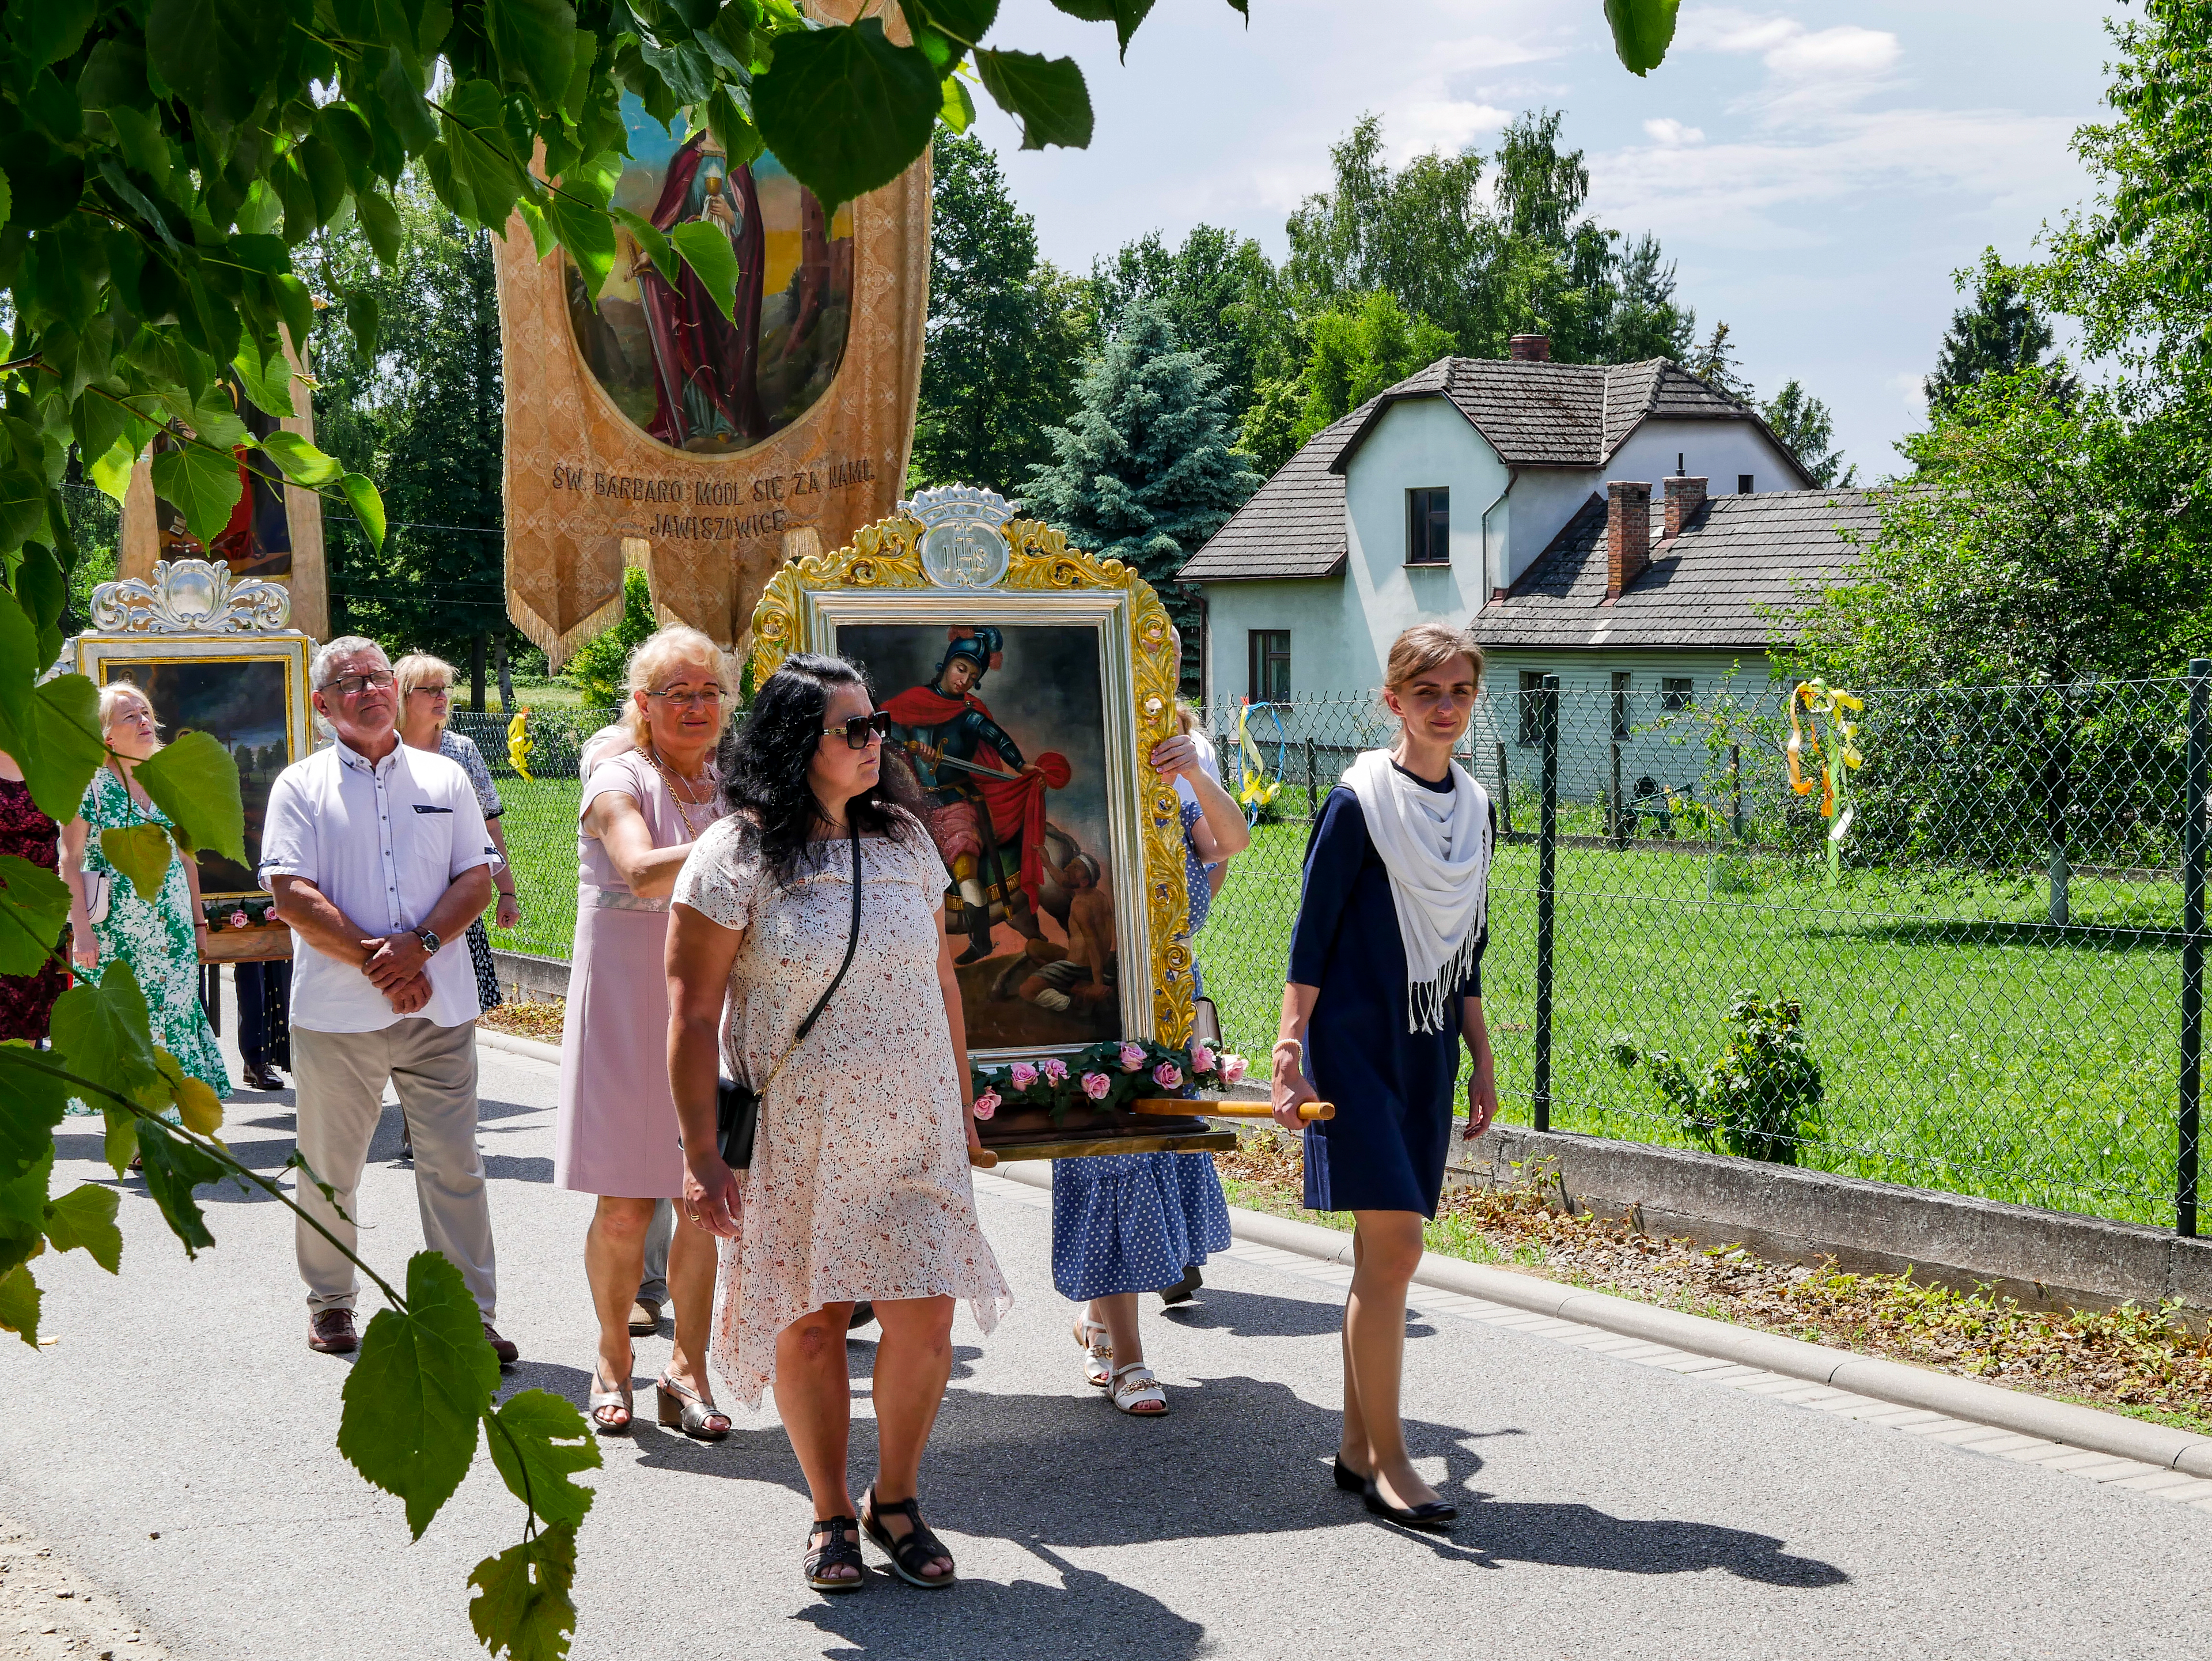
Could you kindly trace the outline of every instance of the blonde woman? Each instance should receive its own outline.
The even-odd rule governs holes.
[[[580,805],[578,919],[563,1032],[555,1185],[598,1196],[586,1238],[585,1266],[599,1323],[599,1352],[586,1409],[599,1433],[625,1433],[633,1423],[631,1310],[641,1287],[647,1234],[658,1203],[680,1195],[686,1170],[665,1056],[670,1012],[665,965],[670,893],[695,840],[722,813],[714,753],[733,699],[728,658],[697,630],[672,625],[639,644],[629,664],[625,746],[596,745]],[[676,1318],[673,1354],[656,1385],[659,1421],[696,1439],[717,1442],[728,1433],[731,1421],[715,1409],[705,1366],[716,1264],[715,1238],[688,1220],[676,1226],[666,1270]]]
[[[448,730],[452,689],[458,673],[452,665],[433,655],[416,652],[403,657],[393,666],[398,704],[398,723],[402,741],[414,749],[442,754],[462,767],[477,800],[500,861],[494,869],[497,927],[514,929],[521,921],[515,878],[501,824],[504,803],[474,740]],[[479,917],[471,923],[465,936],[477,982],[480,1008],[487,1012],[502,1003],[485,922]]]
[[[80,979],[99,982],[118,959],[129,965],[145,996],[154,1041],[177,1058],[185,1072],[226,1096],[232,1084],[199,997],[200,947],[205,928],[196,862],[171,849],[167,867],[150,894],[143,894],[108,861],[99,840],[102,830],[170,824],[132,777],[136,767],[162,747],[151,703],[135,684],[119,680],[101,690],[97,709],[109,758],[94,774],[75,818],[62,831],[62,867],[71,891],[72,957]]]
[[[1384,700],[1401,730],[1390,747],[1358,755],[1323,806],[1309,846],[1273,1065],[1275,1119],[1304,1135],[1306,1208],[1353,1213],[1354,1269],[1343,1326],[1344,1412],[1334,1482],[1363,1496],[1368,1510],[1405,1526],[1443,1530],[1457,1515],[1413,1467],[1400,1412],[1407,1286],[1423,1253],[1423,1221],[1435,1216],[1449,1146],[1461,1043],[1471,1056],[1466,1136],[1479,1135],[1498,1112],[1493,1062],[1481,1004],[1480,963],[1486,940],[1486,889],[1496,826],[1486,792],[1451,757],[1468,728],[1483,660],[1470,636],[1448,625],[1429,623],[1403,631],[1388,655]],[[1302,1127],[1297,1108],[1320,1095],[1338,1104],[1335,1119]]]

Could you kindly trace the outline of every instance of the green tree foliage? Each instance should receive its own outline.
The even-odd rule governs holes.
[[[1282,277],[1256,240],[1202,223],[1192,229],[1180,246],[1170,250],[1157,231],[1123,246],[1111,261],[1097,261],[1089,280],[1100,337],[1110,336],[1128,308],[1140,301],[1158,301],[1187,350],[1203,351],[1221,373],[1221,383],[1233,412],[1249,406],[1262,378],[1284,372],[1295,345],[1290,299]]]
[[[379,316],[379,350],[368,358],[335,308],[319,314],[313,335],[318,438],[350,467],[382,478],[390,528],[381,547],[369,545],[349,516],[331,516],[327,551],[334,630],[379,638],[392,650],[428,649],[471,670],[478,642],[527,644],[507,618],[504,595],[501,362],[491,236],[461,222],[412,173],[392,194],[402,234],[398,259],[380,267],[358,224],[328,232],[326,258],[376,304]]]
[[[1264,456],[1253,450],[1269,472],[1326,426],[1450,351],[1451,337],[1425,319],[1408,316],[1388,292],[1377,291],[1364,295],[1349,296],[1308,322],[1309,355],[1298,383],[1304,399],[1287,436],[1287,449]],[[1274,448],[1274,436],[1261,429],[1251,435]]]
[[[1843,685],[1970,685],[2172,673],[2207,647],[2212,558],[2206,553],[2205,443],[2194,424],[2170,415],[2147,422],[2129,418],[2115,395],[2102,390],[2052,398],[2047,369],[1984,377],[1901,447],[1920,471],[1909,484],[1882,490],[1881,530],[1863,551],[1850,582],[1828,590],[1807,613],[1793,666]]]
[[[1261,479],[1235,447],[1219,373],[1204,354],[1183,350],[1161,302],[1146,300],[1124,313],[1118,332],[1084,377],[1070,423],[1051,431],[1054,460],[1032,469],[1024,495],[1035,510],[1080,548],[1131,565],[1159,594],[1184,635],[1187,663],[1195,662],[1195,605],[1175,581],[1176,572],[1256,489]]]
[[[1559,149],[1560,112],[1529,112],[1509,125],[1494,160],[1496,208],[1485,204],[1479,189],[1485,159],[1476,152],[1418,156],[1394,173],[1383,158],[1381,119],[1368,114],[1332,152],[1332,188],[1308,198],[1288,222],[1291,253],[1284,271],[1293,289],[1325,306],[1341,295],[1384,289],[1411,315],[1425,317],[1449,332],[1460,356],[1502,356],[1513,333],[1546,332],[1559,362],[1622,362],[1657,356],[1684,356],[1692,337],[1695,314],[1675,302],[1674,271],[1650,235],[1623,246],[1620,234],[1581,216],[1589,178],[1580,151]]]
[[[994,155],[975,137],[940,138],[934,153],[930,307],[912,464],[915,484],[976,484],[1014,496],[1030,466],[1049,457],[1047,429],[1066,418],[1091,333],[1079,285],[1038,257],[1034,222],[1012,199]]]
[[[1955,273],[1954,281],[1962,293],[1972,283],[1973,304],[1956,310],[1940,347],[1936,370],[1924,380],[1923,386],[1931,410],[1954,405],[1959,392],[1991,374],[2009,374],[2041,367],[2054,338],[2050,326],[2025,295],[2020,273],[2002,265],[1993,248],[1985,248],[1977,270]]]
[[[1732,340],[1729,324],[1717,321],[1706,340],[1696,348],[1686,367],[1717,390],[1738,401],[1748,403],[1755,395],[1753,386],[1741,372],[1735,347]]]
[[[1832,447],[1832,417],[1825,403],[1810,394],[1795,377],[1787,380],[1779,392],[1759,405],[1762,417],[1805,469],[1817,486],[1850,488],[1856,483],[1856,464],[1844,468],[1842,451]]]
[[[657,630],[659,624],[651,604],[649,583],[644,570],[633,566],[624,571],[623,613],[617,624],[585,643],[566,665],[565,678],[582,693],[585,707],[596,709],[611,709],[625,702],[628,663],[634,648]]]

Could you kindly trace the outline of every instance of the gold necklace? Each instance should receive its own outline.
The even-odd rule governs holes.
[[[708,811],[708,824],[712,824],[715,794],[710,782],[704,800],[692,798],[686,792],[684,781],[669,768],[658,755],[657,747],[648,743],[646,752],[650,762],[666,784],[681,818],[692,839],[696,840],[704,825],[692,816],[694,808]]]

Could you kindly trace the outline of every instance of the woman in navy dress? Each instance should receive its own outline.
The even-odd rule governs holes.
[[[1210,1153],[1151,1153],[1059,1159],[1053,1164],[1053,1262],[1054,1286],[1062,1295],[1082,1303],[1072,1331],[1084,1350],[1086,1381],[1106,1390],[1112,1405],[1133,1417],[1159,1416],[1169,1410],[1164,1392],[1144,1360],[1139,1327],[1139,1294],[1192,1286],[1208,1254],[1227,1249],[1231,1238],[1226,1202]],[[1204,924],[1212,896],[1206,867],[1241,852],[1251,837],[1241,812],[1217,780],[1204,771],[1200,745],[1184,733],[1158,745],[1150,759],[1163,780],[1189,788],[1193,799],[1180,803],[1191,934]]]
[[[1493,1063],[1480,1003],[1480,961],[1485,942],[1487,874],[1496,830],[1486,792],[1451,758],[1469,723],[1483,659],[1471,638],[1443,624],[1420,624],[1401,634],[1389,655],[1385,702],[1402,728],[1392,747],[1358,756],[1324,804],[1310,841],[1273,1067],[1276,1120],[1298,1129],[1297,1105],[1319,1098],[1336,1104],[1335,1117],[1304,1127],[1306,1208],[1353,1213],[1355,1267],[1344,1320],[1344,1416],[1334,1480],[1378,1514],[1416,1527],[1443,1528],[1457,1514],[1416,1472],[1405,1445],[1400,1409],[1407,1290],[1423,1250],[1423,1222],[1435,1215],[1449,1147],[1462,1039],[1473,1058],[1466,1135],[1479,1135],[1498,1110]]]

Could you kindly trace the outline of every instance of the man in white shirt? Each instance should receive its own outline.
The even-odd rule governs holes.
[[[502,1366],[518,1354],[495,1329],[495,1268],[485,1175],[477,1146],[476,983],[463,933],[489,904],[495,855],[466,773],[453,760],[399,742],[395,678],[383,649],[364,638],[343,637],[323,646],[313,662],[313,707],[337,742],[285,769],[272,786],[263,831],[261,875],[295,940],[290,1018],[299,1152],[331,1198],[307,1179],[296,1184],[299,1206],[349,1249],[356,1247],[356,1191],[388,1082],[395,1083],[413,1138],[418,1202],[425,1240],[459,1269]],[[304,1220],[295,1226],[297,1263],[308,1289],[311,1349],[349,1353],[359,1344],[351,1314],[358,1287],[352,1262]]]

